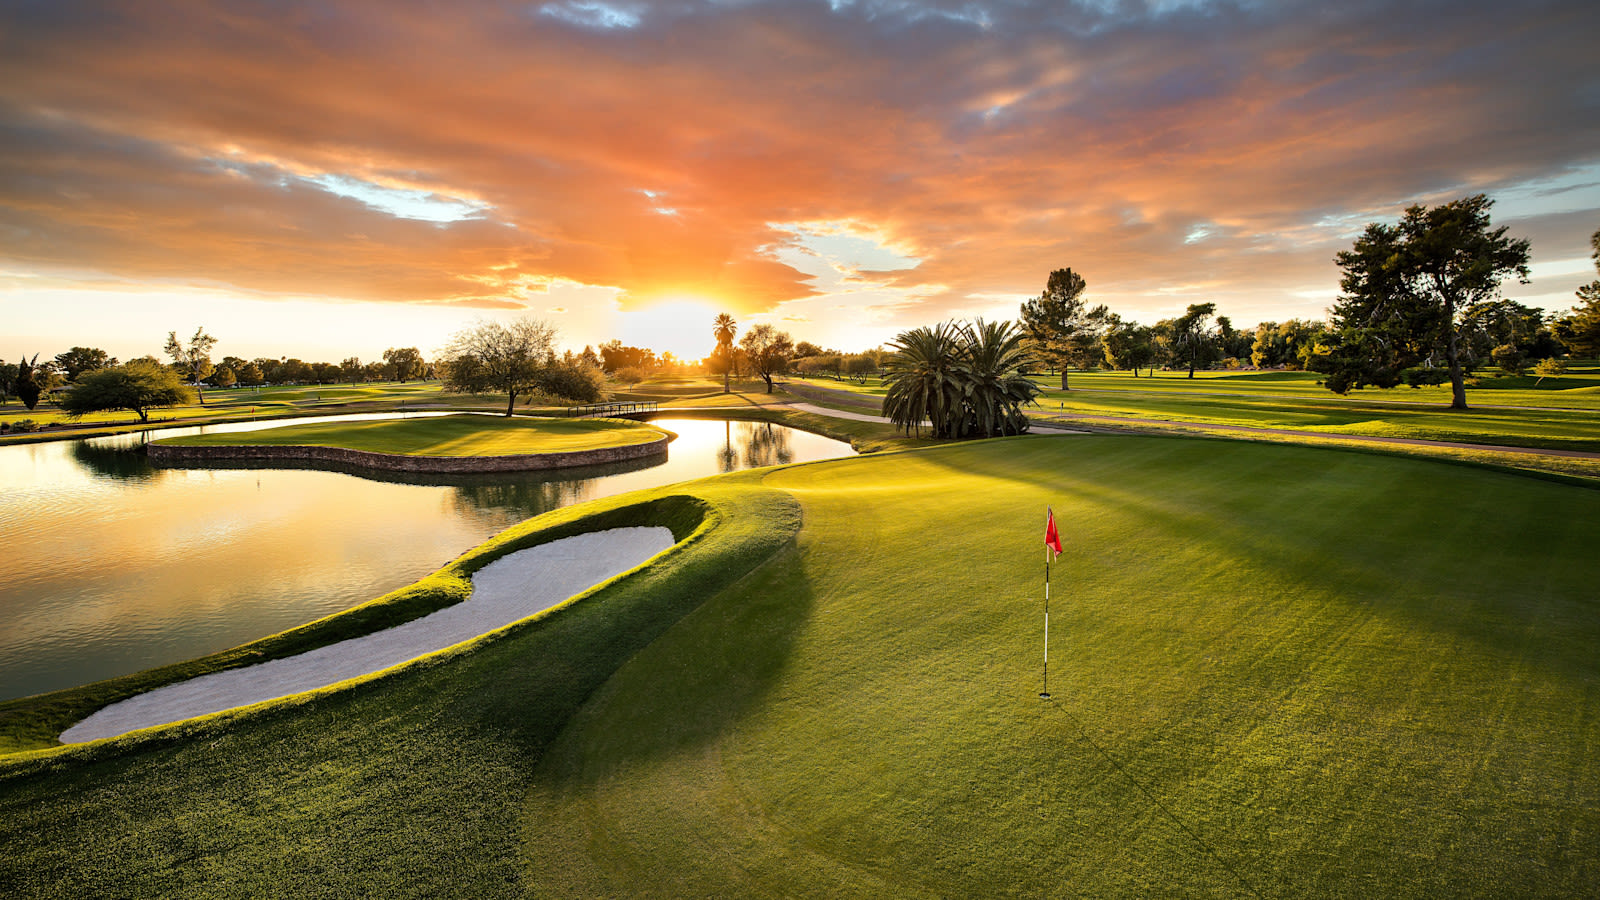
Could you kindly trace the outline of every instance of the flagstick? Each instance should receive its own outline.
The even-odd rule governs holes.
[[[1045,549],[1046,560],[1045,575],[1044,643],[1043,688],[1039,696],[1043,699],[1050,699],[1051,696],[1048,691],[1048,649],[1049,613],[1048,609],[1049,597],[1049,577],[1051,548],[1047,545]]]

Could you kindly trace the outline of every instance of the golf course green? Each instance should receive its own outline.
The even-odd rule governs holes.
[[[84,746],[17,753],[0,766],[0,885],[32,895],[575,896],[1582,895],[1600,881],[1600,567],[1588,525],[1600,518],[1600,491],[1469,466],[1311,447],[1168,437],[1016,437],[732,474],[580,505],[535,518],[457,561],[466,569],[553,534],[625,524],[667,524],[681,543],[651,564],[550,613],[372,680]],[[1041,699],[1045,506],[1052,506],[1066,547],[1052,567],[1049,700]]]
[[[215,433],[171,438],[157,442],[170,447],[293,446],[325,447],[391,455],[438,457],[500,456],[579,452],[659,441],[664,433],[644,425],[616,419],[573,419],[453,415],[445,416],[293,424],[256,431]]]

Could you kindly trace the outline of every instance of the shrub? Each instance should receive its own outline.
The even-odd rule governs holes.
[[[1514,344],[1507,344],[1499,345],[1493,350],[1491,355],[1499,369],[1506,374],[1517,376],[1523,374],[1525,357],[1522,351]]]
[[[1425,385],[1436,385],[1443,384],[1448,378],[1447,370],[1440,368],[1419,366],[1402,370],[1400,374],[1402,381],[1414,388],[1419,388]]]

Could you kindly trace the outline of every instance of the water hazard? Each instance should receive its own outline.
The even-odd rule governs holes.
[[[666,458],[607,468],[521,475],[419,476],[287,468],[158,469],[127,449],[142,439],[138,435],[0,447],[0,530],[7,551],[0,586],[0,700],[59,689],[215,652],[352,606],[414,581],[515,522],[571,503],[745,468],[853,455],[847,443],[763,423],[661,419],[656,422],[678,434]],[[201,430],[187,427],[152,433],[159,438]]]

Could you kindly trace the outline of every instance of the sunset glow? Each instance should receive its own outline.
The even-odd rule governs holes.
[[[370,358],[395,343],[431,349],[471,319],[529,313],[551,319],[574,348],[615,338],[699,358],[716,312],[779,325],[797,338],[850,350],[875,346],[902,329],[955,316],[1011,317],[1054,267],[1085,274],[1093,300],[1148,323],[1208,300],[1237,323],[1322,315],[1338,284],[1332,258],[1366,223],[1481,190],[1498,199],[1495,221],[1532,240],[1536,279],[1507,293],[1555,312],[1588,277],[1586,239],[1600,224],[1600,72],[1593,62],[1593,11],[1585,3],[1343,4],[900,2],[555,2],[481,3],[241,6],[171,3],[89,14],[75,3],[13,5],[0,15],[0,289],[7,322],[0,357],[93,344],[123,358],[157,351],[167,331],[204,326],[220,338],[219,354]]]

